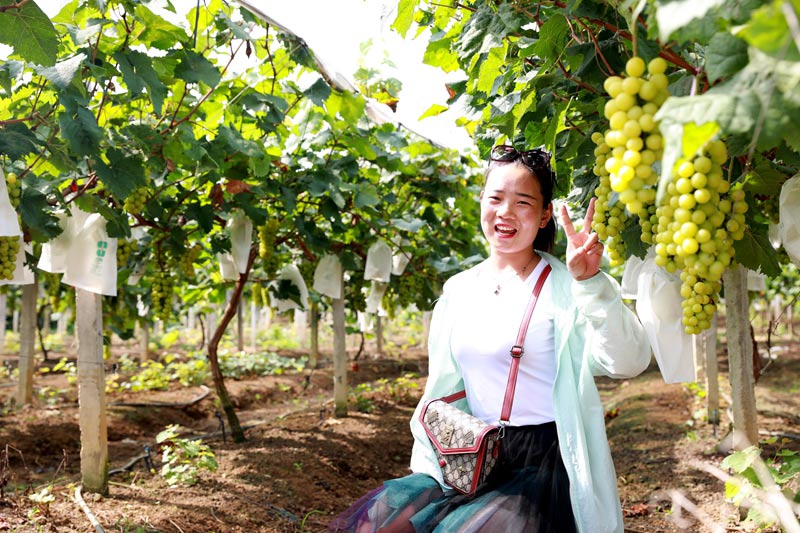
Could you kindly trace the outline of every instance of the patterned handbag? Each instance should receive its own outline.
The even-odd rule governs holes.
[[[509,421],[521,356],[525,337],[532,314],[542,287],[551,269],[550,265],[546,265],[536,283],[518,333],[516,341],[510,351],[512,360],[499,423],[495,425],[489,424],[451,405],[455,401],[466,397],[465,391],[428,401],[422,409],[420,420],[432,444],[441,468],[445,483],[463,494],[474,495],[478,488],[485,482],[498,459],[503,430]]]

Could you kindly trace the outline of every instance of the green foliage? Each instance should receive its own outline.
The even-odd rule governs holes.
[[[400,87],[396,80],[378,78],[375,71],[365,67],[356,74],[363,94],[334,91],[317,71],[310,50],[293,36],[282,35],[233,3],[211,2],[192,9],[181,23],[162,19],[141,2],[78,0],[66,4],[45,30],[29,23],[39,9],[33,0],[18,8],[0,10],[5,23],[4,38],[51,47],[49,62],[24,46],[16,46],[11,60],[0,67],[0,165],[23,178],[21,215],[25,232],[36,242],[47,242],[60,232],[55,213],[77,206],[105,217],[109,236],[132,241],[137,251],[120,274],[120,293],[109,305],[110,329],[124,338],[132,335],[135,313],[116,312],[124,307],[133,310],[138,298],[148,310],[146,321],[162,318],[166,324],[180,307],[223,301],[231,283],[221,278],[218,254],[231,251],[231,237],[226,225],[233,210],[241,210],[257,227],[268,220],[277,223],[270,266],[256,260],[246,275],[266,284],[275,280],[275,266],[314,260],[328,252],[339,253],[347,269],[360,274],[369,244],[379,237],[411,254],[417,275],[425,275],[430,302],[449,271],[480,250],[474,187],[468,186],[476,173],[471,155],[441,149],[407,130],[367,119],[368,97],[393,105]],[[143,189],[149,192],[144,202],[126,201]],[[200,247],[192,265],[178,261]],[[458,206],[460,213],[454,218],[448,204]],[[138,280],[126,286],[131,274]]]
[[[286,372],[303,372],[308,358],[304,356],[297,358],[281,356],[273,352],[258,353],[236,352],[221,352],[219,356],[220,360],[220,367],[224,376],[235,378],[250,376],[280,375]]]
[[[199,480],[199,475],[202,470],[213,472],[219,468],[214,452],[199,439],[187,439],[179,436],[180,426],[176,425],[168,425],[156,438],[162,457],[162,466],[160,472],[161,476],[169,486],[174,487],[180,485],[189,486],[196,484]]]
[[[585,207],[599,181],[592,171],[594,146],[589,142],[592,133],[603,130],[605,96],[603,81],[622,72],[627,59],[637,55],[648,61],[659,55],[668,62],[670,96],[658,114],[665,145],[659,185],[662,191],[671,178],[674,161],[689,156],[713,136],[723,139],[733,157],[724,167],[732,183],[741,180],[763,168],[786,179],[800,168],[800,100],[796,89],[800,66],[796,36],[786,18],[797,20],[798,3],[757,1],[744,3],[725,0],[677,1],[573,2],[527,6],[516,2],[479,0],[467,6],[420,0],[400,0],[393,27],[402,34],[430,30],[425,62],[449,72],[458,67],[465,73],[466,81],[449,87],[455,92],[450,101],[466,104],[468,115],[459,122],[474,136],[483,155],[497,142],[510,142],[529,147],[544,145],[555,154],[559,194]],[[758,223],[754,196],[749,195],[748,229],[736,248],[736,259],[749,268],[776,276],[781,258],[767,241],[768,224]],[[621,230],[629,253],[644,255],[639,233],[626,230]],[[758,194],[775,197],[780,189],[771,188]],[[636,217],[630,217],[628,228],[637,225]]]
[[[760,528],[766,527],[779,523],[776,511],[770,504],[763,489],[768,489],[764,485],[768,480],[770,485],[775,485],[780,492],[772,497],[785,497],[788,502],[800,503],[800,454],[792,450],[782,449],[768,462],[764,462],[761,457],[761,450],[755,446],[751,446],[746,449],[734,452],[723,460],[722,466],[731,469],[736,475],[725,482],[725,494],[727,499],[737,505],[748,504],[747,521],[755,524]]]
[[[359,383],[350,392],[350,401],[359,412],[369,413],[374,411],[377,402],[388,400],[412,406],[419,399],[419,386],[415,379],[419,376],[414,373],[407,373],[402,376],[392,379],[382,378],[373,383]]]

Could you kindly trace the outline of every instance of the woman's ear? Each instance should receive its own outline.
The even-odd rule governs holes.
[[[553,204],[552,201],[542,213],[542,217],[540,223],[540,228],[544,228],[548,224],[551,219],[553,215]]]

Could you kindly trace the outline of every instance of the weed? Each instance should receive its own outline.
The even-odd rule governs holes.
[[[169,486],[185,485],[187,486],[196,484],[199,479],[199,470],[217,471],[218,465],[215,455],[208,445],[204,444],[199,438],[195,440],[179,437],[180,425],[170,425],[156,436],[156,440],[160,445],[162,456],[162,462],[161,475]]]
[[[748,508],[746,521],[756,525],[759,529],[777,524],[779,520],[779,515],[774,505],[776,496],[785,498],[786,502],[797,502],[800,498],[800,456],[796,451],[782,449],[771,459],[765,462],[761,457],[761,450],[754,445],[742,450],[734,452],[723,460],[722,466],[731,469],[736,475],[725,481],[725,495],[728,500],[739,506]]]

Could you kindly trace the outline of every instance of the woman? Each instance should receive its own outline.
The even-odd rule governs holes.
[[[429,373],[424,394],[410,423],[414,439],[410,476],[388,481],[359,500],[329,526],[331,531],[554,532],[623,532],[623,525],[615,474],[605,432],[604,411],[592,376],[631,377],[647,368],[652,353],[643,329],[635,315],[622,303],[617,282],[599,270],[603,248],[590,226],[595,204],[591,201],[581,231],[575,229],[564,206],[558,214],[568,240],[566,265],[551,255],[556,233],[552,200],[555,182],[548,153],[540,149],[521,152],[503,144],[492,149],[484,188],[480,196],[482,230],[490,246],[490,256],[482,263],[449,279],[434,310],[429,339]],[[458,406],[489,423],[498,421],[508,377],[509,349],[513,344],[534,283],[548,263],[552,268],[535,307],[524,345],[510,422],[501,445],[501,457],[486,484],[471,498],[445,486],[437,458],[418,418],[426,401],[466,389],[466,400]]]

